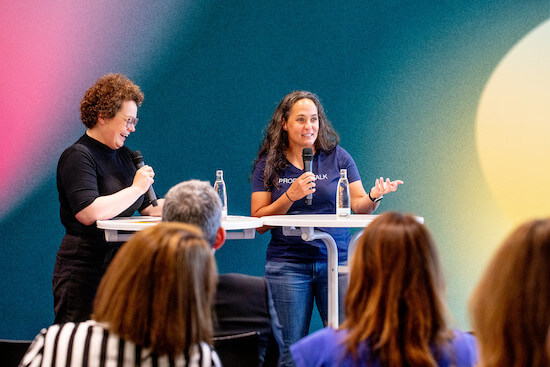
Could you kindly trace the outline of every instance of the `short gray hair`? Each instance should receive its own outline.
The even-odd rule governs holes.
[[[189,223],[199,226],[202,230],[206,238],[210,243],[212,247],[215,243],[218,229],[221,227],[222,209],[221,200],[209,182],[196,180],[188,180],[180,183],[172,187],[165,196],[162,217],[164,221]]]

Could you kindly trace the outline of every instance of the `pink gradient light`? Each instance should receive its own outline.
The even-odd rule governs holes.
[[[122,22],[118,10],[124,9],[124,2],[117,2],[116,6],[108,2],[81,2],[59,1],[52,2],[26,1],[20,2],[1,2],[0,7],[0,20],[3,30],[0,34],[0,151],[0,203],[0,218],[39,183],[47,172],[54,172],[61,147],[73,143],[75,134],[83,133],[85,129],[78,121],[79,102],[86,88],[102,74],[113,70],[103,71],[108,63],[121,58],[116,48],[130,40],[114,41],[111,36],[139,28],[136,22]],[[127,4],[133,8],[138,4]]]
[[[79,120],[79,104],[84,92],[100,76],[111,72],[136,73],[148,67],[141,62],[148,53],[162,45],[170,36],[172,22],[181,22],[185,19],[195,19],[192,15],[199,8],[190,3],[182,3],[176,0],[165,0],[162,5],[144,0],[132,0],[80,2],[65,0],[46,2],[24,0],[15,2],[0,1],[0,22],[2,29],[0,36],[0,201],[0,219],[36,187],[48,173],[55,172],[55,166],[61,152],[86,130]]]
[[[28,190],[42,177],[45,169],[51,169],[52,142],[59,140],[57,136],[68,128],[60,121],[70,122],[59,118],[58,112],[63,109],[66,93],[65,89],[73,76],[71,72],[75,65],[85,64],[84,55],[71,52],[77,45],[80,37],[86,37],[84,29],[90,29],[94,18],[93,9],[80,9],[82,15],[87,14],[89,16],[74,18],[75,14],[61,2],[33,2],[28,3],[22,2],[3,2],[0,6],[0,21],[4,29],[0,36],[0,47],[2,54],[0,61],[0,151],[0,171],[2,175],[0,182],[0,215],[11,207],[24,190]]]

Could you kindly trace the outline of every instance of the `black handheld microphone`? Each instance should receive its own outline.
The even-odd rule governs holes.
[[[136,150],[136,151],[132,153],[132,158],[133,162],[137,169],[138,169],[144,166],[143,156],[142,155],[140,151]],[[146,194],[148,198],[151,202],[153,206],[157,206],[158,205],[157,200],[157,198],[153,188],[151,184]]]
[[[304,172],[312,172],[312,168],[313,152],[311,148],[303,148],[302,156],[303,160],[304,168]],[[306,195],[306,200],[305,198],[306,205],[311,205],[312,203],[312,193],[310,193]]]

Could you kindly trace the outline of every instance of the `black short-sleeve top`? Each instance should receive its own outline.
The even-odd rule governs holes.
[[[79,222],[74,215],[89,205],[98,197],[113,194],[132,185],[136,169],[132,159],[132,151],[124,146],[118,149],[114,150],[89,136],[84,134],[78,141],[64,151],[59,160],[57,168],[57,186],[59,194],[61,223],[65,226],[67,234],[97,238],[103,238],[103,231],[97,228],[95,224],[87,226]],[[151,204],[143,195],[118,216],[132,216],[136,210],[140,211]]]

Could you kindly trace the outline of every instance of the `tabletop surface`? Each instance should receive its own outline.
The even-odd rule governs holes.
[[[131,217],[121,217],[108,220],[103,220],[97,221],[97,228],[109,230],[118,230],[133,231],[140,230],[156,224],[161,221],[161,217],[143,216],[135,216]],[[226,219],[222,220],[222,227],[227,230],[249,229],[261,227],[264,224],[260,218],[241,216],[228,215]]]
[[[378,217],[378,215],[368,214],[353,214],[348,217],[339,217],[335,214],[303,214],[299,215],[279,215],[262,217],[263,225],[278,226],[309,227],[327,227],[350,228],[357,228],[364,227]],[[423,217],[415,217],[419,222],[423,224]]]
[[[339,217],[335,214],[302,214],[300,215],[283,215],[265,216],[260,218],[243,216],[228,215],[226,219],[222,220],[222,227],[227,230],[233,230],[259,228],[263,225],[293,227],[326,227],[349,228],[359,228],[364,227],[373,221],[379,215],[365,214],[353,214],[348,217]],[[132,217],[122,217],[97,221],[97,229],[116,230],[134,231],[143,229],[161,222],[161,217],[141,216],[134,216]],[[421,223],[425,222],[422,217],[415,217]]]
[[[264,225],[307,227],[340,227],[344,228],[357,227],[364,227],[375,219],[378,215],[369,215],[363,214],[357,215],[353,214],[348,217],[339,217],[335,214],[303,214],[299,215],[279,215],[262,217]]]

